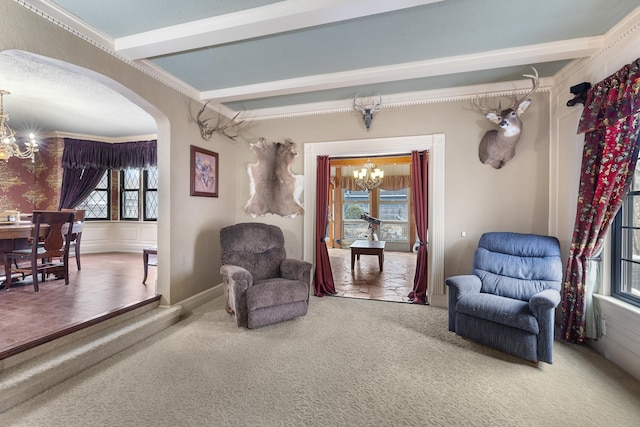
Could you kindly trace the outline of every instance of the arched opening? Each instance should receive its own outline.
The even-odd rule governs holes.
[[[50,200],[53,194],[58,196],[62,174],[59,163],[65,137],[115,143],[137,140],[156,139],[160,132],[168,133],[168,120],[159,110],[131,90],[99,73],[64,62],[23,51],[7,50],[0,53],[0,79],[4,89],[11,91],[11,98],[5,102],[5,110],[11,114],[11,126],[17,134],[31,131],[51,145],[44,144],[40,154],[53,158],[54,162],[47,162],[25,169],[34,177],[26,184],[30,192],[4,188],[0,201],[0,209],[19,203],[11,200],[17,191],[19,197],[29,196],[32,208],[40,210],[57,210],[57,200]],[[0,355],[11,356],[11,345],[20,344],[20,349],[27,349],[31,343],[46,342],[50,336],[59,336],[65,330],[76,330],[101,318],[120,313],[129,306],[139,305],[146,297],[168,291],[168,285],[159,280],[156,287],[155,276],[145,292],[130,298],[119,294],[118,287],[104,288],[101,295],[92,300],[88,293],[80,297],[72,291],[73,280],[67,290],[61,281],[50,281],[50,286],[66,292],[66,296],[55,295],[59,304],[56,321],[47,320],[44,308],[55,305],[48,302],[42,286],[36,299],[32,287],[26,287],[20,296],[14,285],[2,295],[2,304],[11,306],[11,310],[1,310],[12,315],[1,321],[6,327],[0,347]],[[70,263],[70,273],[76,275],[76,281],[86,287],[98,288],[97,282],[123,283],[127,287],[138,290],[145,289],[143,284],[142,249],[150,245],[157,245],[157,221],[119,221],[111,215],[108,221],[87,222],[82,237],[82,271],[77,271],[75,262]],[[106,258],[101,273],[92,275],[89,260],[111,251],[129,255],[115,260]],[[28,316],[16,316],[16,312],[26,307],[36,311],[41,324],[29,326]],[[12,159],[0,166],[10,175],[9,167],[25,160]],[[75,298],[74,303],[64,304],[62,297]],[[10,336],[12,330],[20,334],[19,341]],[[12,321],[21,323],[12,329]],[[162,176],[162,165],[157,166]],[[32,306],[37,302],[41,308]],[[98,298],[103,304],[96,304]]]

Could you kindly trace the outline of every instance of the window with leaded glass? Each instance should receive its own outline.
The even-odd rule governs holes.
[[[121,180],[120,199],[121,197],[120,212],[120,218],[123,220],[139,220],[139,213],[141,173],[140,169],[127,169],[122,171],[120,176]]]
[[[621,208],[615,217],[612,227],[612,290],[612,296],[616,297],[635,305],[640,306],[640,171],[637,165],[632,186]]]
[[[151,167],[151,168],[144,170],[143,177],[144,205],[144,221],[157,220],[158,212],[158,174],[157,167]]]
[[[90,195],[80,204],[75,208],[85,210],[85,220],[109,220],[110,200],[110,184],[109,175],[110,171],[106,171],[97,185]]]

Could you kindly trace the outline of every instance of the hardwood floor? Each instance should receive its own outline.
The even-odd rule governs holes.
[[[30,277],[13,284],[8,290],[0,290],[0,360],[116,315],[141,305],[157,301],[160,296],[155,295],[156,268],[150,266],[146,286],[142,284],[143,274],[142,253],[109,253],[105,254],[82,254],[82,271],[77,271],[74,258],[70,260],[70,284],[65,287],[63,279],[57,280],[52,278],[40,283],[40,292],[35,293]]]
[[[77,271],[73,258],[70,267],[70,284],[65,286],[64,281],[51,278],[40,283],[40,292],[35,294],[30,277],[13,284],[8,290],[0,290],[0,360],[142,305],[156,301],[161,297],[155,295],[156,267],[150,266],[148,270],[147,286],[142,284],[143,274],[142,253],[108,253],[104,254],[82,254],[82,271]],[[407,295],[412,290],[415,265],[415,254],[410,253],[385,251],[384,271],[380,273],[376,256],[362,256],[352,272],[350,265],[350,250],[329,249],[337,296],[401,302],[409,302]]]
[[[410,302],[408,295],[412,290],[417,255],[409,252],[394,252],[385,250],[383,272],[380,271],[377,256],[363,255],[355,262],[354,269],[351,270],[350,249],[328,249],[337,296],[399,302]]]

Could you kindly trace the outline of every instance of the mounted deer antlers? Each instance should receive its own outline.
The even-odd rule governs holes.
[[[200,129],[201,137],[205,140],[210,140],[214,132],[224,136],[235,142],[237,135],[230,135],[227,133],[227,129],[232,129],[238,126],[245,121],[236,122],[236,119],[239,114],[238,112],[233,118],[228,121],[223,125],[219,125],[220,117],[218,117],[218,122],[215,127],[210,127],[207,122],[211,120],[211,118],[203,120],[200,118],[203,113],[210,100],[203,105],[197,116],[197,123]]]
[[[526,74],[522,76],[532,79],[532,89],[525,95],[519,99],[515,95],[513,104],[506,109],[502,109],[499,102],[497,110],[485,107],[483,103],[478,102],[477,98],[472,101],[473,107],[484,113],[486,118],[491,122],[498,125],[500,129],[487,131],[481,141],[479,147],[479,158],[482,163],[487,164],[496,169],[503,167],[505,163],[514,157],[516,145],[520,138],[522,130],[522,122],[519,117],[530,107],[531,101],[528,97],[535,92],[539,84],[539,79],[537,70],[532,67],[535,75]]]
[[[353,109],[358,111],[362,113],[364,122],[367,130],[368,131],[370,127],[373,117],[374,113],[380,110],[382,106],[382,99],[380,95],[378,95],[379,99],[377,103],[372,102],[371,107],[365,107],[361,104],[357,104],[357,92],[354,98]]]

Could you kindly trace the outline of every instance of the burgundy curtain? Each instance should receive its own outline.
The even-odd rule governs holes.
[[[419,243],[413,289],[408,296],[415,304],[427,304],[427,290],[428,286],[427,279],[427,235],[428,191],[428,152],[411,151],[411,195],[414,207],[414,212]]]
[[[327,227],[329,195],[330,181],[330,164],[328,156],[318,156],[317,179],[316,204],[315,246],[315,256],[316,266],[314,274],[314,285],[315,295],[319,297],[326,295],[332,295],[336,294],[328,252],[325,240]]]
[[[69,209],[74,208],[88,197],[100,181],[105,171],[109,169],[144,168],[157,165],[157,141],[144,141],[120,143],[109,143],[71,139],[65,139],[61,164],[64,170],[60,198],[59,209]]]
[[[633,179],[638,153],[638,132],[640,128],[640,100],[637,93],[640,83],[640,61],[636,60],[593,87],[589,92],[577,132],[586,132],[575,225],[562,294],[562,314],[561,337],[567,342],[581,343],[586,338],[598,338],[597,332],[587,325],[596,324],[591,295],[597,288],[597,275],[592,272],[598,268],[598,257],[602,249],[603,242],[611,223],[628,192]]]

